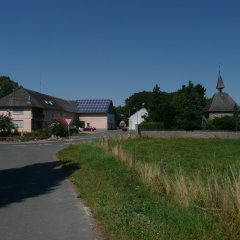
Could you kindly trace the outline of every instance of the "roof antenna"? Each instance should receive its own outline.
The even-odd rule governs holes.
[[[41,71],[40,76],[39,85],[40,89],[40,93],[42,93],[42,85],[43,73]]]
[[[29,94],[27,104],[30,105],[31,105],[31,96]]]

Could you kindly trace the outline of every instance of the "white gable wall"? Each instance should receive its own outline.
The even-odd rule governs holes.
[[[129,122],[129,129],[132,130],[136,130],[136,125],[138,125],[144,121],[144,117],[147,113],[148,114],[147,110],[144,108],[141,109],[136,112],[136,113],[131,116],[130,115]]]

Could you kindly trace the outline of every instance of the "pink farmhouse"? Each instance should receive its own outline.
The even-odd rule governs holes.
[[[43,129],[47,127],[49,123],[52,119],[77,118],[81,121],[84,121],[86,126],[88,124],[93,125],[98,129],[109,129],[115,127],[115,116],[113,112],[112,100],[100,100],[90,101],[93,105],[97,104],[97,107],[88,105],[89,111],[85,107],[81,114],[81,110],[76,103],[81,100],[73,101],[69,101],[44,94],[23,88],[21,87],[16,90],[10,94],[0,99],[0,115],[6,115],[11,117],[13,121],[19,132],[30,132],[33,130]],[[98,112],[99,107],[105,111]],[[98,104],[100,102],[105,106],[103,107]],[[93,112],[92,109],[96,109],[96,112]]]

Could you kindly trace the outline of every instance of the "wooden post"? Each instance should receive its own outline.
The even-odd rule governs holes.
[[[217,201],[216,190],[216,182],[214,178],[210,178],[208,182],[209,184],[209,188],[211,200],[213,210],[215,207],[216,209],[216,201],[217,203],[216,199]]]
[[[117,155],[120,156],[120,142],[118,140],[117,147]]]
[[[136,160],[136,151],[134,146],[132,149],[132,168],[135,168]]]
[[[162,158],[160,161],[160,176],[164,175],[165,171],[164,166],[164,161]]]
[[[106,140],[107,144],[107,151],[111,150],[110,149],[109,143],[110,145],[109,141],[109,137],[107,136]]]
[[[139,124],[138,126],[138,136],[141,137],[142,136],[141,133],[141,129],[139,128]]]

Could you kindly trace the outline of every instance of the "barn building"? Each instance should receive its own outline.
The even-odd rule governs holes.
[[[79,120],[84,122],[85,127],[90,126],[94,127],[97,129],[114,129],[116,126],[116,121],[113,104],[111,100],[109,99],[82,99],[78,100],[72,101],[71,102],[79,116]]]

